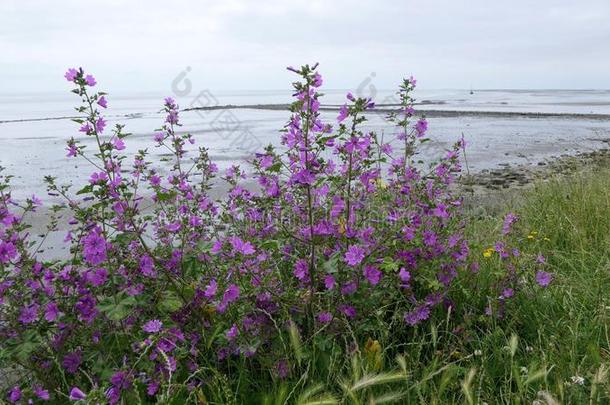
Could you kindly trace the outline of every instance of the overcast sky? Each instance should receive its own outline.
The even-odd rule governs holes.
[[[378,88],[393,88],[403,76],[413,74],[425,88],[610,88],[610,0],[268,0],[222,0],[136,1],[0,0],[0,92],[29,91],[66,91],[62,76],[67,67],[81,66],[95,74],[104,89],[113,92],[168,90],[174,77],[187,67],[191,67],[190,77],[197,87],[220,90],[288,88],[292,76],[284,70],[285,66],[318,61],[328,88],[353,88],[374,71]]]

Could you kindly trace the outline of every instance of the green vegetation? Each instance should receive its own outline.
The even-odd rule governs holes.
[[[610,214],[610,169],[583,170],[571,176],[537,183],[532,189],[515,195],[504,204],[477,209],[468,230],[473,249],[472,255],[481,257],[477,288],[464,288],[463,301],[456,303],[457,311],[464,311],[466,315],[447,318],[444,322],[420,324],[409,339],[397,348],[395,338],[380,331],[373,333],[369,342],[363,344],[351,359],[334,359],[327,365],[311,366],[308,373],[295,385],[277,385],[273,392],[264,396],[264,403],[272,404],[296,401],[301,404],[364,403],[415,403],[419,404],[470,403],[533,403],[545,404],[568,403],[610,403],[610,397]],[[485,293],[492,289],[493,273],[503,271],[498,259],[484,257],[483,253],[501,229],[503,214],[509,210],[521,217],[514,231],[523,233],[522,254],[536,254],[541,250],[545,251],[548,265],[554,275],[553,283],[541,293],[522,294],[507,302],[504,320],[475,313],[488,299]],[[397,352],[403,353],[395,359],[387,357]],[[465,286],[473,280],[461,279]]]
[[[20,203],[11,199],[10,176],[0,173],[0,368],[8,376],[0,380],[0,401],[96,404],[281,404],[610,403],[610,340],[608,330],[610,271],[610,168],[603,161],[568,176],[547,178],[525,192],[508,191],[490,198],[478,193],[475,210],[466,208],[458,186],[465,141],[463,137],[426,169],[416,162],[418,146],[426,142],[427,119],[413,117],[415,79],[405,79],[397,91],[402,107],[388,117],[396,125],[398,146],[360,128],[375,102],[348,94],[334,126],[322,122],[318,90],[323,82],[316,65],[288,69],[298,75],[290,119],[281,138],[284,150],[269,145],[250,162],[251,173],[231,165],[222,177],[203,146],[193,160],[187,157],[193,136],[180,131],[179,107],[171,97],[164,100],[165,124],[153,135],[157,147],[172,151],[173,168],[162,177],[145,150],[139,151],[128,170],[124,126],[118,123],[109,136],[103,112],[107,107],[106,93],[93,91],[96,79],[82,69],[69,69],[65,76],[81,99],[79,133],[94,140],[98,150],[90,153],[80,138],[67,140],[68,157],[86,159],[94,168],[87,184],[72,196],[70,185],[47,175],[48,194],[66,200],[51,207],[49,232],[54,229],[59,215],[70,215],[65,242],[72,254],[61,260],[41,261],[28,217],[44,203],[36,195]],[[213,202],[207,194],[218,179],[228,184],[227,196]],[[249,192],[242,180],[255,179],[261,190]],[[142,207],[147,198],[153,198],[152,214]]]

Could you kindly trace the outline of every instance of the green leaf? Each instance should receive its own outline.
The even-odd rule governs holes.
[[[113,297],[109,297],[102,300],[97,306],[98,310],[106,315],[110,319],[114,321],[119,321],[127,317],[131,313],[133,308],[137,302],[134,296],[129,296],[121,299],[117,296]]]
[[[279,241],[275,240],[265,240],[261,245],[262,248],[266,250],[279,250],[280,246],[280,245]]]
[[[22,338],[17,341],[12,340],[8,342],[9,350],[7,351],[9,355],[17,358],[20,362],[25,363],[29,361],[31,354],[37,350],[40,347],[41,339],[40,335],[35,331],[30,330],[25,333]]]
[[[177,194],[178,193],[174,191],[171,191],[167,192],[159,192],[157,193],[157,197],[158,201],[162,202],[167,201],[173,200],[176,196]]]
[[[93,192],[93,185],[90,184],[85,186],[75,194],[79,195],[86,194]]]
[[[381,269],[387,272],[398,271],[400,267],[400,264],[389,257],[385,257],[383,262],[380,266]]]
[[[324,269],[326,273],[336,273],[338,270],[339,252],[337,252],[330,256],[330,257],[327,261],[323,263],[323,269]]]
[[[271,172],[279,173],[281,170],[282,166],[281,162],[277,162],[279,163],[274,163],[270,168],[269,166],[268,171]]]
[[[324,136],[317,139],[316,142],[321,145],[325,144],[329,140],[337,138],[337,135],[332,135],[330,136]]]
[[[165,312],[174,312],[182,307],[182,302],[178,295],[173,291],[169,290],[164,293],[162,298],[157,305],[158,309]]]
[[[209,253],[212,248],[214,245],[215,244],[211,241],[199,241],[198,244],[199,249],[204,252],[208,252]]]

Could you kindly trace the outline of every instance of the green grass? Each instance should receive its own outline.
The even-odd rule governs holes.
[[[326,362],[306,365],[299,381],[279,382],[269,391],[259,387],[264,394],[248,396],[253,403],[278,404],[288,403],[309,404],[374,404],[389,403],[424,404],[468,403],[472,404],[557,403],[610,403],[610,168],[596,168],[581,171],[569,177],[546,180],[498,205],[474,211],[468,233],[473,243],[472,255],[480,260],[481,268],[477,278],[467,275],[462,278],[462,292],[456,301],[456,314],[405,332],[401,340],[381,330],[370,338],[379,340],[379,352],[372,346],[367,350],[363,336],[360,349],[351,359],[333,357],[331,348]],[[534,256],[542,252],[547,258],[548,268],[555,276],[549,288],[527,289],[508,302],[504,319],[491,318],[482,313],[494,273],[501,271],[499,260],[483,258],[482,251],[493,244],[502,227],[502,216],[510,210],[521,217],[515,230],[522,240],[521,249],[524,256]],[[582,384],[574,383],[572,377],[583,377]]]
[[[516,298],[509,306],[509,316],[490,333],[479,333],[478,337],[483,353],[478,374],[486,383],[478,387],[481,399],[491,403],[503,402],[507,403],[531,401],[541,389],[562,403],[608,403],[610,396],[607,370],[610,363],[610,334],[609,330],[610,300],[610,170],[597,168],[579,172],[571,177],[554,179],[538,184],[530,191],[507,203],[503,211],[515,210],[521,217],[519,228],[529,234],[539,232],[534,239],[527,239],[525,250],[533,254],[541,252],[547,256],[549,268],[556,275],[552,286],[542,293]],[[471,236],[480,246],[491,243],[489,235],[498,233],[501,225],[497,215],[478,218],[472,223]],[[517,352],[510,359],[498,350],[512,336],[518,336]],[[532,386],[522,386],[518,380],[532,378],[532,373],[547,370]],[[572,375],[585,378],[584,385],[570,384]],[[527,377],[519,376],[522,366],[528,369]]]

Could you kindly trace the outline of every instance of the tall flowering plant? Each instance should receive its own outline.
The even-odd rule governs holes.
[[[252,258],[250,267],[241,270],[240,280],[248,280],[242,289],[251,293],[245,317],[234,325],[237,338],[230,343],[231,350],[239,350],[239,344],[261,343],[258,350],[265,350],[259,331],[279,329],[271,338],[280,340],[282,331],[293,331],[294,326],[305,341],[327,341],[392,325],[402,331],[427,319],[436,307],[451,305],[448,295],[452,282],[468,257],[468,246],[462,234],[461,199],[452,192],[452,186],[460,169],[458,155],[462,145],[461,140],[436,164],[429,168],[418,167],[414,161],[417,145],[426,141],[427,122],[422,118],[414,121],[413,100],[410,95],[415,85],[414,79],[406,80],[400,88],[401,110],[390,117],[397,125],[397,139],[383,140],[375,133],[361,130],[367,112],[374,109],[374,101],[349,95],[334,122],[323,122],[320,105],[322,79],[315,67],[305,66],[300,69],[288,68],[301,79],[294,83],[294,102],[291,107],[292,116],[283,131],[281,149],[269,147],[254,158],[254,177],[261,191],[254,193],[246,190],[236,181],[238,169],[231,169],[228,176],[233,185],[223,212],[236,234],[226,235],[228,242],[219,242],[216,254],[229,261],[236,255],[234,239],[248,244]],[[262,324],[252,332],[250,323],[253,316]],[[345,349],[350,350],[362,343],[354,339]]]
[[[388,329],[406,340],[409,329],[451,306],[451,284],[468,257],[460,197],[452,192],[459,166],[460,141],[431,167],[423,167],[414,160],[419,144],[426,141],[427,120],[416,119],[411,96],[416,80],[406,79],[399,89],[400,109],[389,117],[396,125],[395,140],[361,129],[368,113],[375,108],[373,101],[348,94],[337,118],[327,122],[320,109],[322,79],[315,64],[298,69],[288,68],[299,77],[293,86],[295,100],[278,149],[270,146],[253,157],[252,183],[246,170],[234,165],[221,177],[204,147],[189,155],[194,138],[180,130],[179,108],[171,97],[163,101],[164,122],[154,135],[155,146],[169,152],[174,159],[168,171],[155,167],[143,150],[129,163],[125,152],[127,134],[119,123],[110,131],[103,112],[108,106],[107,94],[94,91],[96,80],[81,69],[70,69],[65,76],[81,99],[77,122],[81,136],[92,140],[96,150],[88,151],[79,137],[67,141],[67,156],[86,160],[93,170],[87,184],[75,192],[52,177],[46,177],[50,195],[64,200],[50,210],[57,216],[69,216],[69,228],[65,241],[70,247],[70,257],[49,262],[39,259],[38,248],[28,237],[27,215],[42,203],[34,196],[21,205],[11,199],[7,177],[0,182],[0,359],[30,376],[11,388],[7,397],[12,402],[49,399],[115,403],[135,401],[202,398],[231,371],[236,361],[250,363],[252,373],[270,373],[275,378],[290,378],[306,358],[315,359],[318,349],[330,345],[345,353],[359,348],[361,338]],[[215,202],[207,193],[219,176],[229,185],[227,196]]]
[[[9,198],[7,179],[2,182],[2,247],[7,253],[2,255],[2,324],[0,333],[5,341],[2,354],[33,374],[31,382],[19,396],[43,399],[55,391],[58,400],[77,399],[116,403],[127,393],[134,395],[141,386],[148,395],[155,396],[161,385],[177,380],[176,373],[193,369],[196,342],[200,339],[198,331],[201,321],[199,302],[203,293],[199,288],[206,260],[200,246],[210,241],[215,229],[218,206],[206,196],[217,169],[209,160],[206,149],[200,148],[196,158],[185,161],[187,145],[194,142],[190,134],[178,134],[179,120],[178,107],[172,98],[165,99],[162,110],[165,115],[164,123],[154,136],[155,146],[168,150],[175,159],[166,177],[151,166],[145,150],[138,152],[130,165],[126,165],[124,126],[117,124],[110,134],[102,111],[108,107],[107,94],[94,91],[96,80],[81,69],[70,69],[65,76],[83,102],[76,110],[84,117],[73,120],[79,125],[79,132],[93,140],[96,150],[89,152],[79,139],[70,139],[67,144],[67,157],[85,159],[94,168],[87,184],[75,193],[50,176],[45,179],[51,196],[62,198],[65,202],[51,208],[58,215],[69,216],[69,228],[65,240],[70,246],[70,259],[42,263],[36,256],[37,250],[29,240],[23,218],[41,202],[33,197],[22,207]],[[38,387],[46,387],[44,396],[37,394]]]

